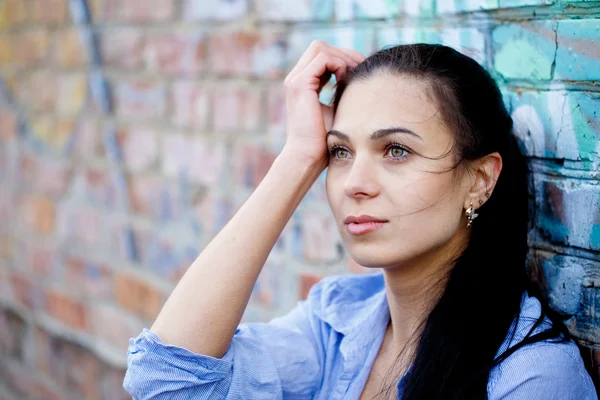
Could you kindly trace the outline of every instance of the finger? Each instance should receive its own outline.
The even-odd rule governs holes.
[[[321,78],[327,71],[335,74],[337,81],[341,80],[347,69],[347,65],[346,61],[329,53],[324,52],[319,54],[305,69],[298,77],[299,78],[304,77],[304,81],[309,81],[313,78],[321,79]],[[322,86],[324,85],[320,85],[319,90]]]
[[[319,40],[313,40],[298,62],[288,75],[292,79],[299,73],[322,52],[329,52],[344,60],[352,67],[356,66],[360,61],[355,60],[355,57],[337,48]]]

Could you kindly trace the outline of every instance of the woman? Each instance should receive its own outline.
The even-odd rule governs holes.
[[[287,116],[287,143],[254,193],[194,262],[171,294],[150,330],[146,329],[130,343],[124,387],[137,399],[187,398],[234,399],[598,399],[573,338],[527,278],[526,267],[528,220],[528,169],[511,130],[513,125],[493,78],[473,60],[442,45],[403,45],[382,50],[365,59],[360,53],[314,40],[285,80]],[[348,253],[361,265],[381,270],[373,274],[328,277],[317,283],[289,314],[266,323],[239,324],[254,285],[272,247],[303,196],[327,166],[327,197]],[[338,81],[331,108],[318,103],[318,94],[333,72]]]

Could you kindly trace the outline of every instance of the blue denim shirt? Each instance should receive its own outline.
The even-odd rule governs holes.
[[[182,347],[166,344],[153,332],[144,328],[137,338],[129,338],[128,365],[123,386],[136,399],[328,399],[358,399],[364,387],[375,358],[381,345],[390,317],[382,272],[365,275],[341,275],[327,277],[312,287],[306,300],[300,301],[292,311],[267,323],[250,323],[240,324],[225,355],[219,358],[196,354]],[[491,371],[488,386],[489,400],[598,400],[595,390],[575,342],[565,343],[538,342],[519,349]],[[499,349],[498,354],[521,340],[541,312],[540,302],[535,298],[523,293],[521,317],[514,340],[508,343],[509,336]],[[405,374],[398,382],[398,394],[402,393]],[[542,324],[536,331],[546,329],[547,325]]]

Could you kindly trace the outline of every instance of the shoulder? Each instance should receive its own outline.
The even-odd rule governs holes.
[[[544,340],[521,347],[491,370],[488,388],[490,400],[501,399],[536,399],[557,398],[569,400],[582,399],[596,400],[597,397],[593,383],[585,367],[578,348],[574,341],[558,342],[551,340]],[[518,344],[527,334],[541,315],[541,304],[537,298],[530,296],[525,292],[522,301],[518,324],[513,324],[514,336],[509,332],[505,341],[498,352],[499,355],[505,350]],[[550,328],[551,321],[545,316],[541,324],[534,329],[532,335]]]

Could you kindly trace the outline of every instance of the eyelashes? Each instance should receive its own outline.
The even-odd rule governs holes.
[[[396,156],[392,155],[391,158],[395,161],[401,161],[405,159],[411,152],[409,149],[399,143],[391,141],[385,144],[385,151],[386,155],[391,150],[401,150],[403,155]],[[328,151],[329,157],[335,160],[342,160],[348,157],[336,157],[340,151],[351,153],[346,147],[338,144],[333,144],[331,148]]]

